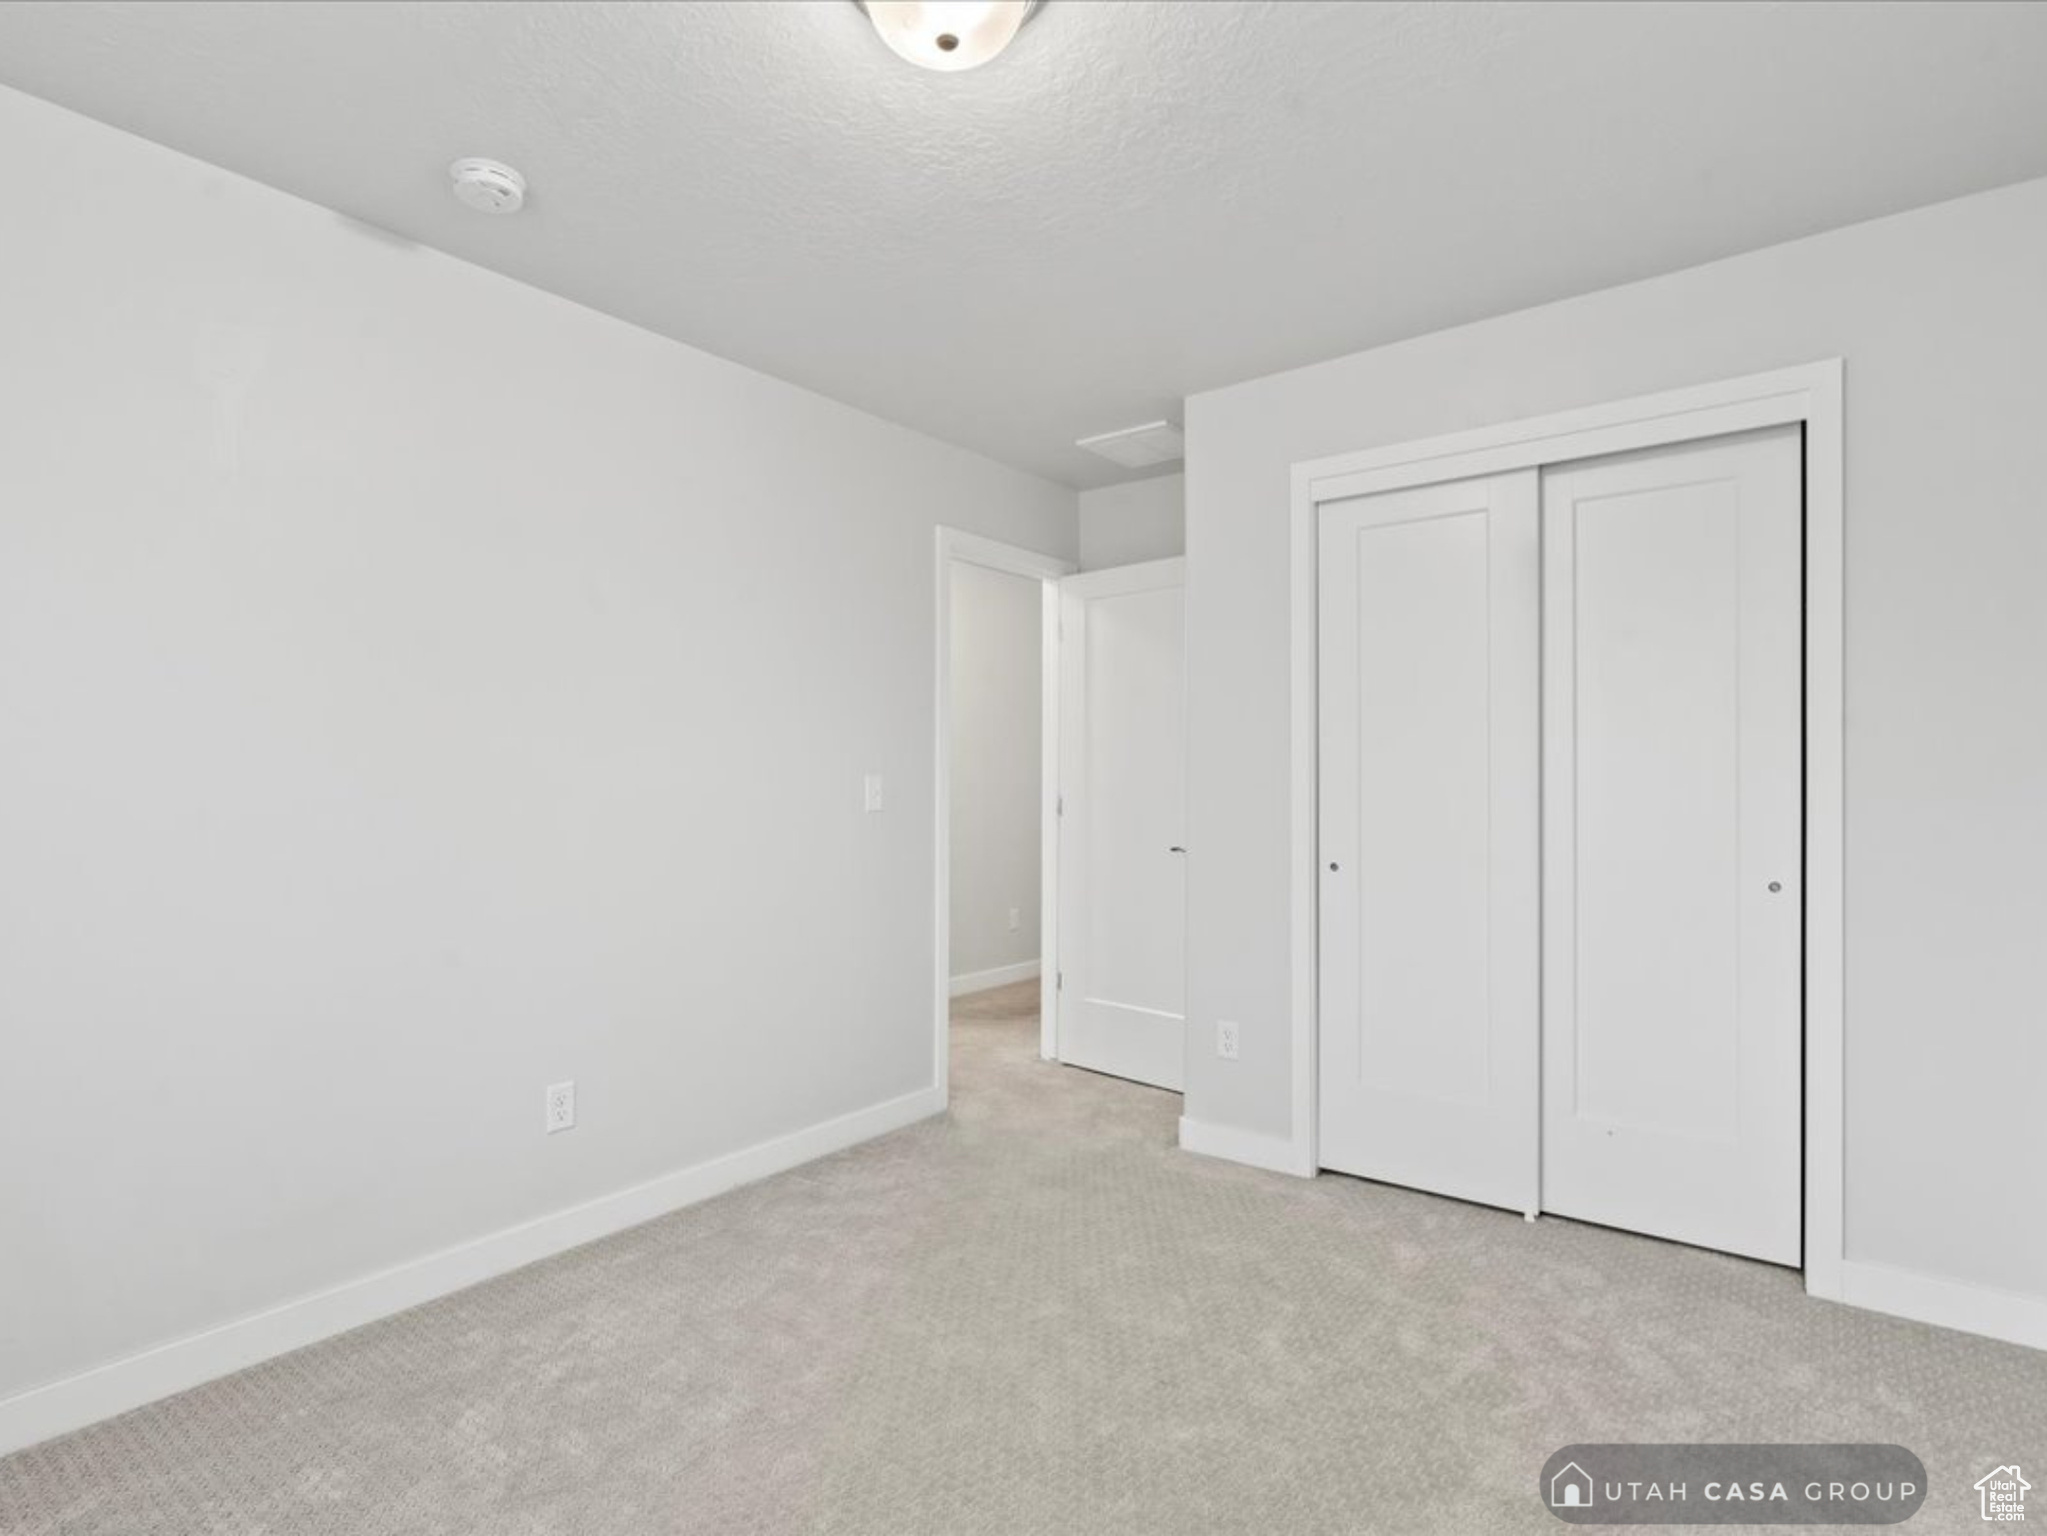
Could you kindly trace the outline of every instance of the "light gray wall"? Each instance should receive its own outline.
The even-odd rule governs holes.
[[[1033,579],[957,562],[953,567],[951,645],[950,920],[951,976],[959,978],[1040,958],[1041,797],[1043,583]],[[1013,909],[1018,927],[1008,926]]]
[[[2047,1171],[2047,1120],[2037,1104],[2047,1073],[2047,694],[2047,507],[2040,463],[2047,404],[2047,182],[2034,182],[1217,391],[1189,400],[1189,1116],[1280,1137],[1288,1134],[1289,467],[1297,461],[1830,357],[1846,358],[1847,1242],[1850,1257],[2037,1296],[2047,1294],[2047,1224],[2011,1220],[2011,1200]],[[1218,1015],[1241,1022],[1241,1059],[1225,1063],[1205,1048]]]
[[[3,90],[0,150],[11,207],[0,262],[0,1055],[11,1090],[0,1138],[0,1396],[929,1085],[932,1081],[934,525],[941,520],[1071,558],[1075,494]],[[579,1128],[542,1135],[543,1085],[578,1080]],[[887,810],[862,814],[862,774],[886,774]]]
[[[1185,476],[1177,473],[1079,492],[1079,565],[1085,571],[1177,556],[1185,553]]]

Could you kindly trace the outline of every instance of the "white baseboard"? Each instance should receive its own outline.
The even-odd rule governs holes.
[[[470,1241],[0,1400],[0,1455],[107,1418],[617,1232],[942,1112],[946,1095],[929,1087]]]
[[[950,977],[949,992],[953,997],[1034,978],[1041,974],[1041,961],[1034,959],[1006,966]]]
[[[1291,1140],[1269,1136],[1232,1127],[1195,1121],[1183,1116],[1179,1121],[1179,1145],[1183,1150],[1273,1171],[1304,1177],[1313,1177],[1317,1170],[1309,1165]]]
[[[1864,1261],[1844,1260],[1841,1269],[1843,1303],[2042,1349],[2047,1349],[2047,1297],[2011,1292]]]

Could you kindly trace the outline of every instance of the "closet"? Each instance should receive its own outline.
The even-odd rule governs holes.
[[[1794,425],[1321,503],[1318,516],[1319,1162],[1328,1168],[1526,1212],[1546,1211],[1790,1265],[1801,1261],[1802,456],[1801,427]]]

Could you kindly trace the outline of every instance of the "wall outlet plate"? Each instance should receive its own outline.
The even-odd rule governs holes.
[[[883,811],[885,806],[883,780],[881,774],[871,773],[864,776],[863,783],[863,800],[865,813],[875,813]]]
[[[1216,1047],[1217,1054],[1221,1059],[1232,1060],[1239,1059],[1240,1036],[1238,1022],[1231,1020],[1219,1020],[1217,1024]]]
[[[1014,932],[1019,930],[1021,925],[1021,909],[1013,906],[1008,909],[1008,930]]]
[[[545,1129],[548,1135],[574,1128],[575,1123],[575,1084],[573,1080],[551,1085],[545,1090]]]

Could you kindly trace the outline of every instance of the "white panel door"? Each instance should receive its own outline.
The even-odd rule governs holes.
[[[1539,821],[1537,472],[1528,471],[1324,504],[1319,527],[1320,848],[1319,1149],[1324,1167],[1532,1213],[1538,1198]]]
[[[1061,582],[1059,1013],[1058,1054],[1062,1062],[1178,1091],[1183,1087],[1185,1043],[1184,666],[1184,558],[1078,574]]]
[[[1544,1048],[1543,1208],[1557,1213],[1785,1264],[1800,1262],[1802,481],[1800,429],[1788,427],[1557,468],[1544,474]]]

